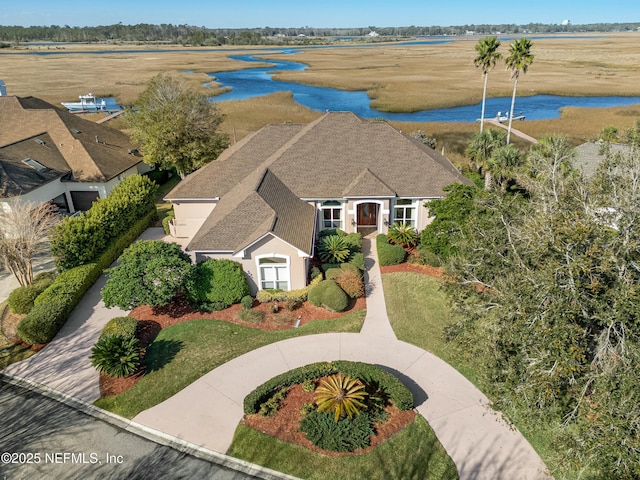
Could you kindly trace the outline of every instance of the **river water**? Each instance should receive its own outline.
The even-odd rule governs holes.
[[[274,80],[271,75],[275,71],[305,70],[307,66],[298,62],[257,58],[251,55],[236,55],[229,58],[243,62],[268,62],[272,66],[245,69],[227,72],[210,73],[222,87],[231,87],[231,91],[212,98],[213,102],[246,99],[283,91],[290,91],[297,103],[316,111],[350,111],[364,118],[380,118],[388,120],[420,122],[474,122],[481,116],[481,103],[461,107],[427,110],[409,113],[389,113],[370,108],[370,100],[365,91],[345,91],[332,88],[311,86],[297,83]],[[516,98],[514,116],[523,115],[530,120],[539,120],[559,118],[561,109],[568,106],[592,108],[622,106],[640,103],[640,97],[623,97],[617,96],[595,97],[572,97],[549,95],[535,95]],[[485,110],[485,118],[496,117],[499,112],[504,114],[510,110],[511,97],[487,98]],[[296,53],[296,50],[289,50],[284,53]]]

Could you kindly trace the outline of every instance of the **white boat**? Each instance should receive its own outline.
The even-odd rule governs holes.
[[[89,93],[86,95],[79,95],[79,102],[62,102],[62,105],[67,108],[71,112],[97,112],[104,111],[108,108],[105,99],[100,99],[96,98],[93,94]]]

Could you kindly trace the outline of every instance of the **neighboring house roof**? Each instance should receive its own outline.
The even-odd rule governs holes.
[[[62,110],[42,100],[32,97],[0,96],[0,159],[5,170],[13,170],[9,163],[15,167],[17,161],[15,156],[19,150],[16,145],[20,146],[30,158],[44,165],[53,164],[49,168],[58,172],[70,172],[69,181],[105,183],[139,163],[141,159],[128,152],[135,150],[127,135],[116,129],[92,122]],[[25,186],[17,185],[7,190],[18,196],[21,190],[26,191],[35,188],[36,179],[32,174]],[[44,145],[28,139],[42,138]],[[13,172],[15,182],[21,177]],[[60,164],[61,158],[65,165]]]
[[[223,153],[220,158],[190,175],[166,196],[169,200],[220,198],[252,170],[269,168],[299,199],[325,199],[372,195],[425,198],[444,196],[443,187],[453,183],[471,183],[460,174],[447,159],[422,143],[400,132],[387,123],[364,120],[349,112],[330,112],[308,125],[270,125],[246,138]]]
[[[605,159],[605,155],[601,154],[601,152],[605,144],[598,142],[588,142],[580,145],[575,148],[575,167],[582,170],[583,174],[588,178],[592,177],[595,173],[598,167]],[[613,143],[608,145],[612,153],[625,153],[630,151],[630,146],[623,144],[617,144]]]
[[[305,253],[311,256],[315,221],[315,211],[314,207],[295,196],[269,169],[259,172],[255,172],[246,178],[221,199],[188,246],[188,250],[198,251],[239,252],[266,235],[271,233]]]
[[[23,140],[0,148],[0,198],[8,198],[25,194],[53,180],[63,177],[71,172],[68,165],[48,134],[43,134],[32,137]]]

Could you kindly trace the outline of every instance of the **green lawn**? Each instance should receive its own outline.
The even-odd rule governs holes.
[[[372,451],[359,455],[336,457],[330,457],[313,452],[303,447],[278,440],[246,426],[240,424],[234,436],[234,440],[227,454],[238,458],[305,479],[330,480],[354,480],[358,479],[377,480],[391,480],[424,479],[445,480],[458,478],[456,467],[439,442],[430,426],[422,417],[418,416],[414,422]]]
[[[483,383],[481,373],[477,368],[477,363],[456,345],[445,341],[444,336],[444,328],[455,321],[455,316],[451,313],[445,293],[440,290],[441,280],[415,273],[396,272],[382,275],[383,285],[388,314],[394,331],[399,339],[415,345],[433,353],[454,367],[485,393],[489,392],[487,385]],[[549,469],[557,473],[562,467],[558,462],[558,456],[551,444],[553,426],[530,422],[525,412],[510,410],[504,412],[528,440],[541,457]],[[565,478],[578,478],[568,474]]]
[[[181,323],[162,330],[147,351],[147,373],[135,387],[119,395],[99,398],[94,405],[128,418],[167,399],[211,370],[234,358],[268,344],[297,336],[333,332],[360,332],[366,311],[360,310],[335,320],[322,320],[311,322],[299,328],[280,331],[264,331],[215,320],[201,320]]]

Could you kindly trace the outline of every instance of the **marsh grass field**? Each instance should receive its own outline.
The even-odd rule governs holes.
[[[286,54],[260,47],[233,47],[201,48],[100,45],[35,46],[10,48],[0,51],[1,74],[10,95],[35,96],[55,104],[76,99],[78,95],[91,92],[98,96],[113,96],[122,104],[131,104],[143,90],[151,77],[162,72],[182,77],[191,85],[210,95],[216,94],[218,90],[208,73],[258,66],[230,60],[227,55],[252,53],[264,59],[282,59]],[[393,45],[352,48],[309,48],[286,58],[309,65],[307,70],[279,72],[273,77],[281,80],[349,90],[366,90],[374,108],[386,111],[411,111],[479,103],[482,95],[482,78],[480,70],[474,67],[475,45],[479,37],[455,37],[451,43],[407,46]],[[534,38],[532,52],[536,58],[528,72],[520,77],[517,95],[551,94],[573,96],[640,96],[639,33],[562,37]],[[219,107],[226,117],[223,129],[236,141],[268,123],[292,122],[305,124],[322,114],[294,103],[291,93],[282,92],[249,100],[219,102]],[[592,138],[606,126],[614,126],[622,132],[640,119],[640,105],[610,108],[565,108],[560,119],[519,122],[513,127],[535,137],[553,133],[567,134],[575,145]],[[462,153],[471,135],[479,127],[474,123],[430,123],[389,122],[405,132],[423,130],[438,140],[438,146],[455,162],[464,162]],[[512,85],[509,73],[501,62],[490,72],[488,97],[511,96]],[[500,50],[506,57],[509,41],[504,40]],[[126,130],[126,123],[120,120],[110,124]],[[99,50],[106,53],[67,53]],[[164,51],[147,51],[156,48]]]

